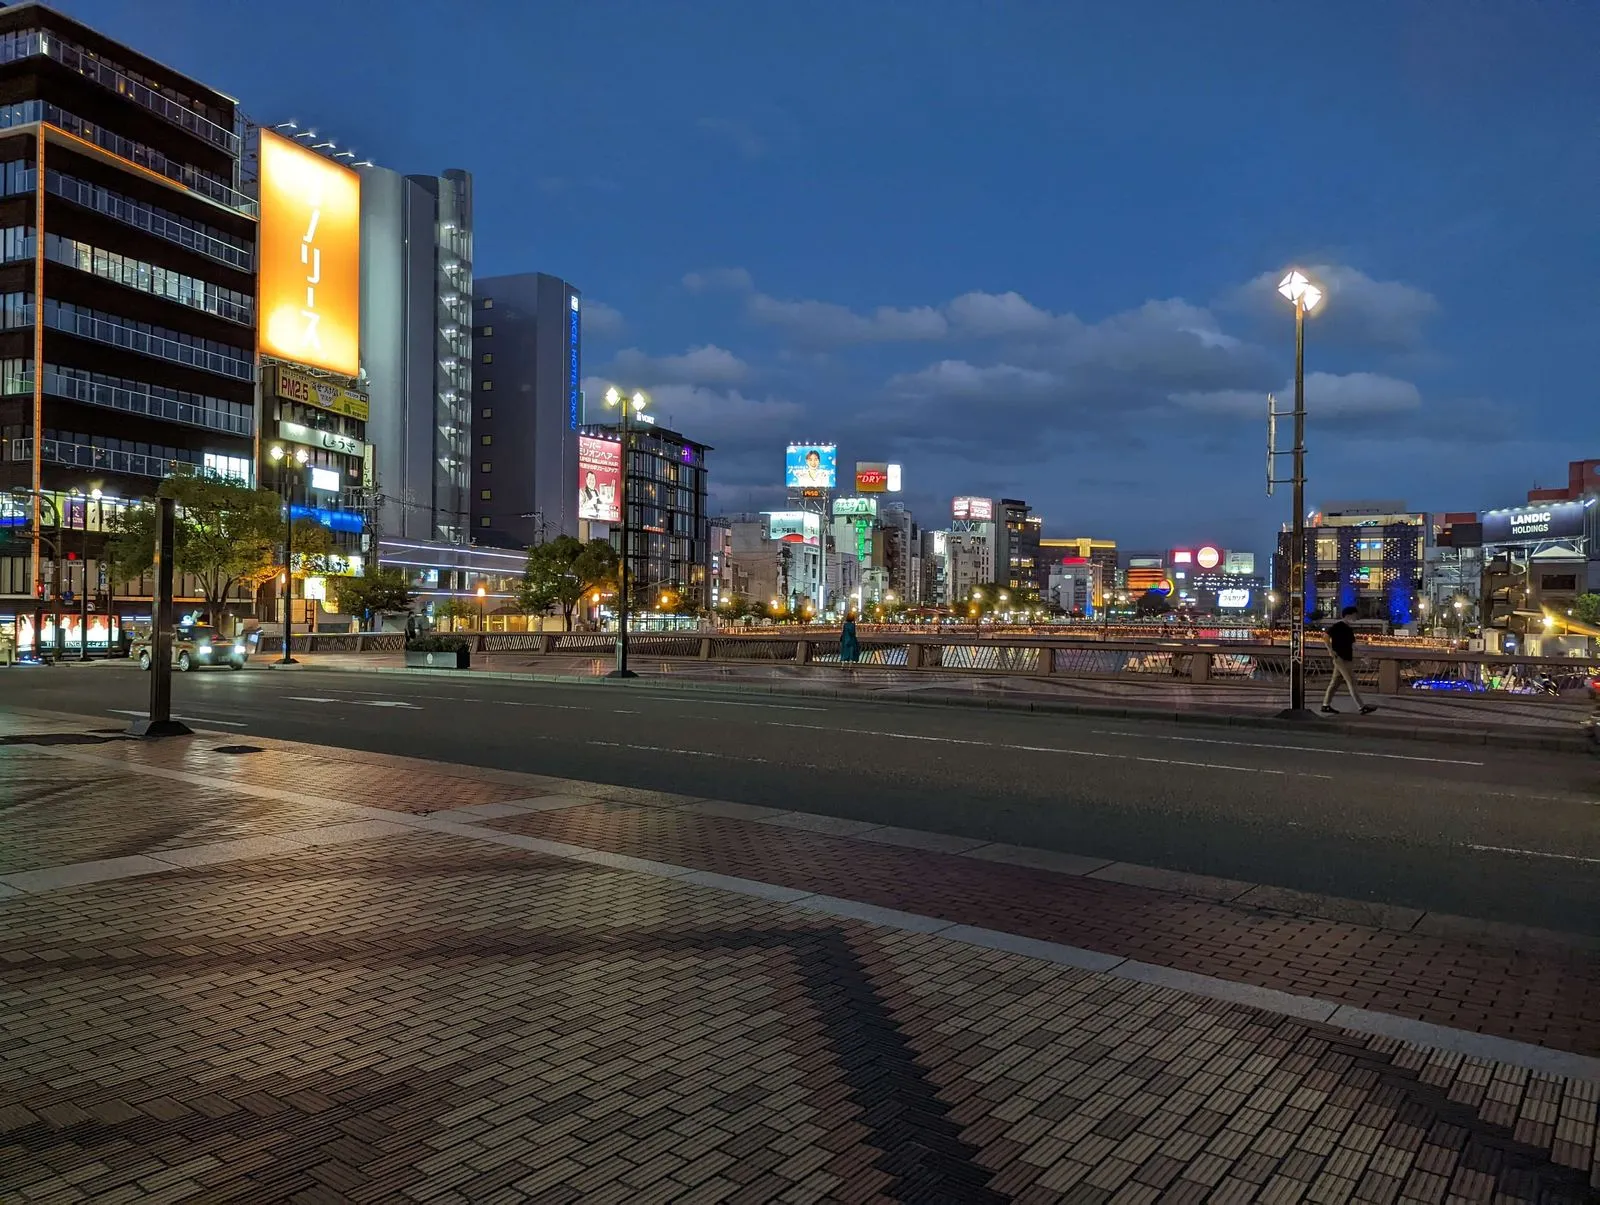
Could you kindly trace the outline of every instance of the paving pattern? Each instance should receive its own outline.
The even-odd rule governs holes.
[[[811,890],[835,890],[831,858],[859,854],[858,885],[888,872],[868,854],[917,857],[929,868],[975,860],[693,812],[667,797],[596,800],[563,783],[255,740],[255,752],[218,753],[228,740],[205,736],[155,745],[0,744],[0,779],[15,800],[0,816],[0,843],[26,829],[32,856],[172,858],[128,877],[37,870],[0,908],[0,1201],[608,1201],[1297,1202],[1595,1201],[1600,1185],[1600,1083],[1416,1046],[923,932],[862,922],[790,903],[655,875],[603,850],[605,826],[649,834],[637,857],[680,860],[719,834],[766,883],[790,881],[749,853],[773,848]],[[53,846],[37,814],[58,811],[63,826],[102,834]],[[567,857],[505,844],[521,840],[584,844]],[[1152,931],[1171,919],[1154,910],[1139,918]]]

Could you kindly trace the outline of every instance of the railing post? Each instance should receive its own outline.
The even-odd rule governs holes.
[[[713,643],[712,638],[708,636],[704,636],[700,638],[698,659],[701,661],[707,661],[711,660]]]
[[[1378,662],[1379,693],[1386,695],[1400,695],[1400,664],[1398,658],[1384,657]]]
[[[554,653],[556,649],[557,636],[553,633],[540,633],[539,650],[540,653],[546,655]]]
[[[1052,644],[1039,647],[1039,673],[1043,676],[1055,676],[1056,672],[1055,657],[1055,648]]]
[[[1209,682],[1212,663],[1212,654],[1208,652],[1199,652],[1190,655],[1190,679],[1192,683],[1201,684]]]
[[[925,665],[925,645],[920,642],[910,642],[907,646],[907,668],[915,670],[923,669]]]
[[[799,665],[809,664],[811,659],[811,641],[804,639],[800,639],[796,641],[795,663]]]
[[[356,632],[355,651],[358,653],[365,651],[365,633]]]

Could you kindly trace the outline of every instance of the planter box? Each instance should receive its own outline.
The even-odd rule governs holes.
[[[458,650],[429,652],[406,650],[404,655],[406,668],[461,669],[470,669],[470,650],[463,648]]]

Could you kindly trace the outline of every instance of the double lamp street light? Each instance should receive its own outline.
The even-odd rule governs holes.
[[[1278,292],[1295,307],[1295,336],[1294,408],[1290,413],[1294,419],[1293,471],[1293,509],[1289,575],[1290,635],[1290,702],[1283,718],[1302,719],[1312,716],[1305,704],[1306,537],[1305,518],[1305,455],[1304,322],[1306,315],[1316,308],[1323,298],[1323,290],[1298,269],[1291,269],[1280,282]],[[1269,419],[1269,493],[1274,479],[1270,459],[1276,455],[1270,432],[1274,429]],[[1273,409],[1269,398],[1269,416],[1280,417]]]
[[[644,393],[636,390],[629,397],[613,386],[606,391],[605,402],[608,407],[620,407],[621,450],[618,481],[619,545],[619,566],[618,619],[615,669],[607,676],[618,678],[631,678],[637,675],[628,668],[629,572],[629,518],[627,492],[630,465],[631,431],[630,415],[642,413],[648,401]]]

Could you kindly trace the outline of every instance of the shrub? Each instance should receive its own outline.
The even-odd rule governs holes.
[[[430,634],[412,638],[406,642],[405,649],[409,652],[443,652],[452,653],[470,649],[472,643],[469,639],[447,635]]]

